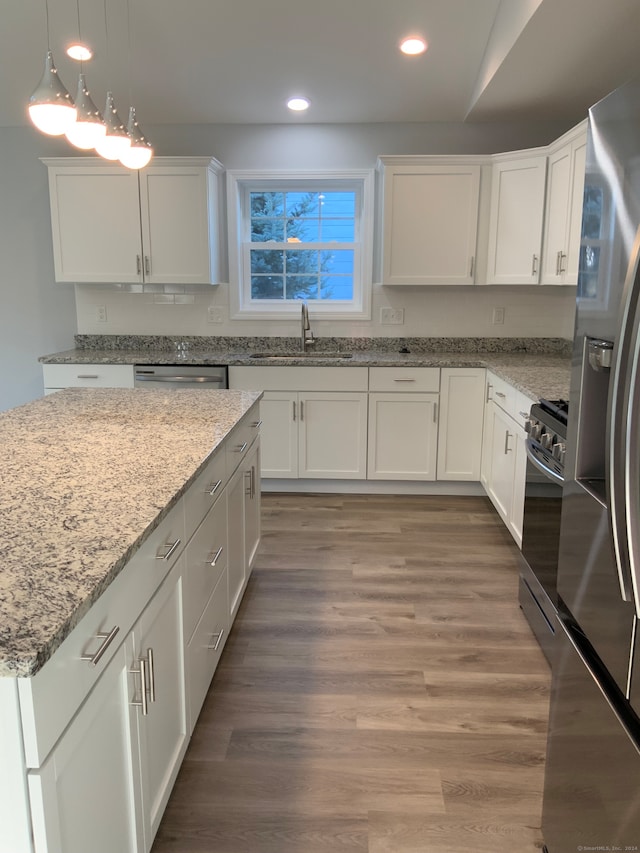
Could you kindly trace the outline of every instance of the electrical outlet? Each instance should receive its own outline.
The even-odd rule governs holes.
[[[493,312],[493,316],[492,323],[495,325],[500,325],[504,324],[505,315],[505,311],[504,307],[494,307]]]
[[[107,321],[107,310],[106,306],[102,305],[101,306],[97,306],[96,311],[96,318],[97,322],[106,323]]]
[[[380,308],[380,325],[400,325],[404,323],[404,309],[395,309],[387,307],[387,308]]]
[[[224,318],[223,311],[221,307],[213,305],[209,305],[207,311],[207,321],[210,323],[224,323]]]

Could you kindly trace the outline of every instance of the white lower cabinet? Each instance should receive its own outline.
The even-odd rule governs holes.
[[[134,701],[135,689],[129,670],[129,656],[123,644],[106,668],[97,684],[41,768],[29,772],[28,777],[35,853],[136,853],[145,849],[141,816],[141,781],[139,771],[137,729],[130,726],[130,703]]]
[[[517,544],[521,546],[526,468],[524,421],[528,414],[532,401],[523,394],[492,374],[487,374],[487,383],[482,465],[482,482],[489,497]]]
[[[298,464],[299,477],[312,478],[362,479],[366,477],[367,415],[367,394],[356,392],[307,392],[299,395]]]
[[[298,478],[298,423],[297,419],[299,407],[298,393],[290,391],[265,391],[261,403],[261,414],[263,421],[261,436],[262,478]]]
[[[442,368],[440,372],[440,404],[437,476],[437,480],[477,482],[480,478],[484,416],[485,368]]]
[[[411,480],[436,480],[438,398],[438,393],[425,394],[385,393],[374,392],[369,395],[368,479]]]
[[[228,539],[228,610],[232,620],[235,616],[252,569],[259,541],[260,519],[260,462],[259,445],[253,445],[230,480],[228,488],[228,508],[229,516]]]

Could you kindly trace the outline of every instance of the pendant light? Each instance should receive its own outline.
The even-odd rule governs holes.
[[[153,155],[153,149],[150,142],[143,133],[137,121],[135,107],[130,106],[127,127],[127,132],[131,142],[130,146],[119,158],[121,164],[130,169],[141,169],[149,163]],[[130,0],[127,0],[128,57],[128,70],[130,94],[131,96],[131,31],[130,8]]]
[[[85,150],[94,148],[99,140],[106,135],[106,126],[98,109],[92,99],[86,86],[85,75],[81,72],[79,76],[78,89],[76,100],[76,120],[65,132],[66,139],[76,147]]]
[[[103,115],[106,131],[105,135],[99,139],[95,146],[97,153],[107,160],[118,160],[123,153],[131,147],[131,140],[123,123],[116,110],[112,91],[107,92],[105,109]],[[104,0],[103,6],[105,31],[106,61],[107,68],[111,72],[111,66],[109,44],[109,36],[107,12],[107,0]]]
[[[76,117],[76,111],[71,96],[59,78],[50,47],[50,38],[48,0],[45,0],[47,40],[47,49],[44,72],[41,80],[36,89],[30,97],[28,110],[31,121],[43,133],[54,136],[59,136],[65,133],[66,128],[74,122]]]

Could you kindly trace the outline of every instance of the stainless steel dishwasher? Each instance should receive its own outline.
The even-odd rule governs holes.
[[[134,386],[139,387],[175,388],[228,389],[228,370],[226,366],[210,365],[181,365],[135,364],[134,369]]]

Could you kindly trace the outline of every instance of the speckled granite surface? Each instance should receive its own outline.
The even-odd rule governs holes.
[[[343,366],[486,367],[505,379],[531,398],[566,399],[569,394],[571,343],[558,339],[376,339],[372,338],[338,339],[318,339],[311,357],[296,357],[295,352],[300,342],[293,338],[208,338],[186,339],[197,344],[190,347],[185,356],[178,358],[173,347],[173,339],[107,336],[77,336],[76,342],[81,345],[73,349],[40,357],[42,363],[147,364],[201,364],[269,366],[278,365]],[[111,347],[114,343],[142,346],[146,342],[153,342],[157,345],[169,341],[172,349],[131,349]],[[284,356],[275,360],[255,359],[250,356],[256,352],[272,352]],[[352,359],[323,358],[322,352],[352,352]],[[218,349],[206,350],[203,341],[216,342]],[[110,344],[106,349],[93,348],[98,342]],[[237,349],[222,348],[221,340]],[[399,353],[401,347],[409,349],[410,353]]]
[[[100,389],[68,389],[0,414],[0,445],[4,449],[0,484],[0,676],[30,676],[41,667],[197,476],[210,454],[261,395],[249,392],[184,389],[178,392]]]

